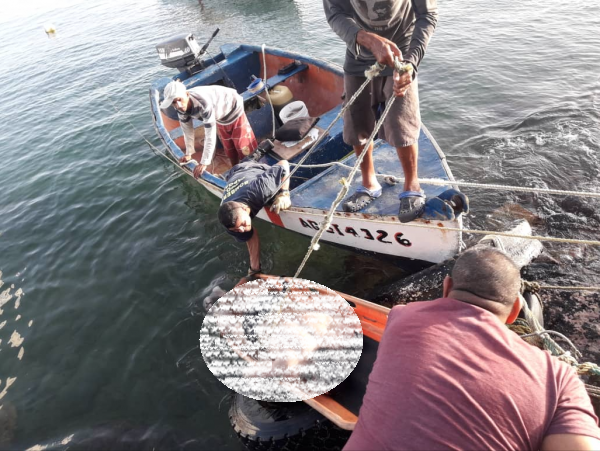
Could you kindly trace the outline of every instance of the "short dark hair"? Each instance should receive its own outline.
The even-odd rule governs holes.
[[[489,247],[469,249],[459,256],[452,271],[452,290],[468,292],[480,298],[502,304],[498,310],[504,310],[506,306],[511,308],[520,291],[521,281],[519,268],[509,256],[500,250]]]
[[[233,228],[236,224],[238,216],[237,210],[242,209],[246,206],[240,202],[229,201],[231,202],[226,202],[221,205],[218,211],[218,219],[221,224],[228,229]]]

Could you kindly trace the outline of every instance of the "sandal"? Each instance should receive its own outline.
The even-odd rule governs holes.
[[[382,187],[374,191],[369,190],[365,187],[361,186],[350,196],[344,201],[342,205],[342,209],[346,212],[356,212],[364,208],[369,204],[375,199],[381,196],[382,192]]]
[[[423,213],[426,197],[423,191],[405,191],[399,194],[400,206],[398,214],[398,218],[401,223],[407,223],[417,218]]]

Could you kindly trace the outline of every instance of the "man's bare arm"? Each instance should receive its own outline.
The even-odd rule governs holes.
[[[248,248],[250,261],[250,269],[258,271],[260,268],[260,243],[259,239],[258,232],[255,227],[253,227],[254,231],[252,236],[246,243]]]
[[[289,164],[287,160],[280,160],[277,164],[277,165],[283,166],[287,174],[283,179],[282,189],[287,190],[289,190],[289,185],[290,181],[289,179],[290,169]]]
[[[600,450],[600,440],[585,435],[567,434],[553,434],[545,437],[542,443],[541,451],[589,451],[593,450],[595,451]]]
[[[380,64],[382,64],[393,67],[395,56],[402,61],[402,53],[394,42],[391,41],[374,33],[369,32],[361,29],[356,36],[356,42],[360,45],[370,50]]]

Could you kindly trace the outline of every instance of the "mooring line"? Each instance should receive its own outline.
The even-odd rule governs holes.
[[[600,193],[569,190],[561,190],[545,188],[534,188],[519,186],[476,183],[472,182],[454,181],[438,179],[419,179],[420,183],[440,186],[453,185],[468,187],[509,191],[527,192],[532,193],[562,195],[567,196],[569,195],[583,197],[600,198]],[[392,175],[378,174],[377,177],[384,177],[384,181],[391,184],[394,184],[405,181],[403,177],[397,177]]]
[[[600,246],[600,241],[592,240],[583,240],[563,238],[558,238],[545,236],[527,235],[521,235],[505,232],[448,227],[441,227],[434,225],[426,224],[422,224],[415,222],[403,223],[372,219],[352,218],[353,221],[369,223],[388,224],[386,225],[397,224],[403,227],[410,227],[432,229],[443,231],[453,231],[474,234],[503,236],[515,238],[553,242],[576,244],[583,244],[596,246]],[[322,218],[327,216],[323,213],[301,212],[305,215],[314,216]]]
[[[486,184],[453,180],[419,178],[419,184],[439,186],[454,185],[464,187],[468,187],[497,190],[500,191],[512,191],[545,194],[596,198],[600,198],[600,193],[570,190],[562,190],[547,188],[536,188],[510,185]],[[291,166],[299,166],[303,168],[322,168],[326,167],[339,166],[346,169],[351,170],[353,167],[340,162],[331,162],[322,164],[304,165],[290,163]],[[378,178],[383,178],[384,182],[390,185],[394,185],[405,181],[405,177],[400,177],[388,174],[374,174]]]
[[[541,289],[554,290],[577,291],[600,291],[600,287],[594,286],[567,286],[545,285],[539,285],[540,290]]]

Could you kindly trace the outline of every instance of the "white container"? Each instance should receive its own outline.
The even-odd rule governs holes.
[[[300,101],[295,101],[290,103],[283,108],[280,113],[280,119],[284,124],[292,119],[304,117],[309,117],[308,110],[304,102]]]

